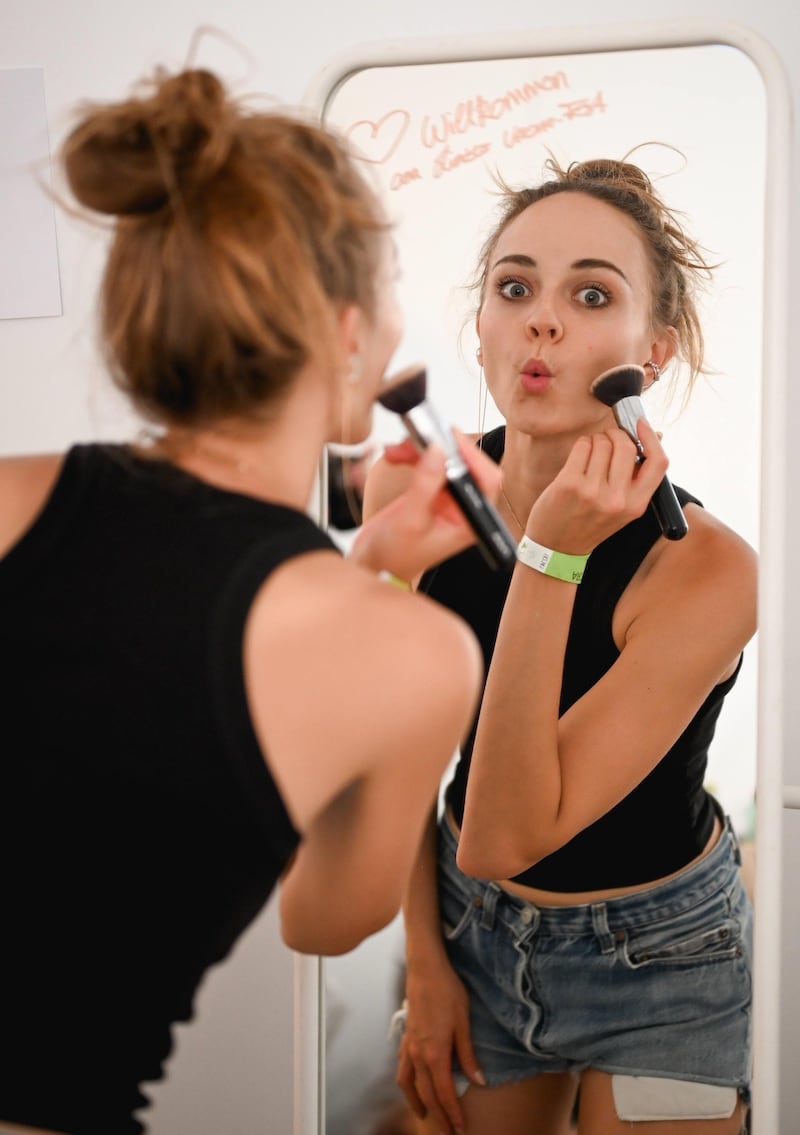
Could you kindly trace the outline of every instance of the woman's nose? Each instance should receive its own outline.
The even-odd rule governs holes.
[[[559,339],[563,331],[562,324],[553,304],[540,298],[532,306],[527,317],[527,328],[535,338],[544,337],[553,341]]]

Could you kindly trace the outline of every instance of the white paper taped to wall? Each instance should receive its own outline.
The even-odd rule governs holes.
[[[43,70],[39,68],[0,69],[0,318],[8,319],[62,315],[54,205],[44,189],[49,180],[49,147]]]

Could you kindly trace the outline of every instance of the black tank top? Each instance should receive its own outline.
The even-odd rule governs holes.
[[[133,1135],[143,1127],[132,1113],[147,1102],[138,1084],[159,1078],[171,1045],[171,1025],[191,1017],[194,994],[207,968],[223,958],[267,900],[298,839],[252,729],[244,688],[241,639],[250,604],[269,571],[298,553],[335,547],[304,513],[209,486],[167,464],[133,458],[123,446],[80,446],[70,451],[50,498],[33,526],[0,563],[0,619],[4,655],[0,849],[0,1119],[83,1135]]]
[[[568,843],[515,878],[517,882],[544,890],[572,892],[639,885],[679,870],[700,853],[710,837],[714,818],[714,802],[704,788],[708,749],[725,695],[733,687],[741,662],[735,675],[713,689],[675,745],[627,797]],[[562,714],[603,676],[620,655],[612,636],[612,618],[618,600],[661,532],[650,509],[593,550],[577,593],[567,642],[560,707]],[[486,671],[489,666],[510,577],[490,569],[474,546],[430,570],[422,579],[419,589],[460,615],[471,625],[481,643]],[[478,717],[465,741],[446,797],[458,823],[462,822],[468,771]],[[506,432],[501,426],[484,436],[483,448],[496,462],[501,460]],[[679,502],[701,504],[692,495],[676,487]]]

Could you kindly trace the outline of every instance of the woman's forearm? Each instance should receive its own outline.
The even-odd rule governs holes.
[[[505,878],[531,863],[537,852],[537,834],[549,841],[558,822],[563,786],[559,749],[559,707],[564,656],[575,595],[575,586],[517,566],[508,595],[485,688],[472,756],[458,856],[459,866],[468,874],[493,878]]]
[[[441,929],[437,888],[437,816],[434,808],[428,818],[403,903],[403,913],[406,936],[406,961],[409,969],[426,969],[442,963],[448,964]]]

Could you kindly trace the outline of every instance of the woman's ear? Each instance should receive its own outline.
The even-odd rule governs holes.
[[[339,329],[339,338],[342,357],[346,359],[361,353],[363,336],[363,315],[359,307],[354,304],[348,304],[341,308],[338,319]]]
[[[649,358],[663,371],[677,352],[678,346],[678,337],[676,329],[672,326],[668,326],[652,340]]]
[[[334,370],[351,385],[361,380],[363,364],[363,353],[365,345],[365,322],[362,310],[356,304],[349,304],[341,308],[338,314],[338,357],[334,362]]]

